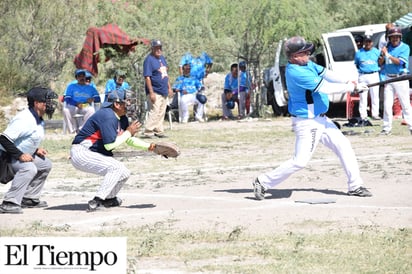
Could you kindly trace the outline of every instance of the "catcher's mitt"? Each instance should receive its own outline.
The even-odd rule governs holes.
[[[153,152],[166,158],[173,157],[171,158],[176,158],[180,155],[180,151],[177,145],[173,143],[169,142],[158,142],[160,143],[156,143]]]

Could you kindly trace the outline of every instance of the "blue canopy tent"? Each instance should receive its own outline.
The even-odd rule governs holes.
[[[412,26],[412,12],[409,12],[409,13],[400,18],[394,22],[394,24],[400,27],[405,28],[411,26]]]

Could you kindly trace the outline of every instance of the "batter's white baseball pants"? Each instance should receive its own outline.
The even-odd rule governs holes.
[[[349,141],[327,116],[322,117],[318,117],[311,119],[292,117],[293,127],[296,136],[295,145],[295,153],[292,159],[288,160],[272,171],[259,175],[257,180],[266,188],[272,188],[287,179],[289,176],[305,167],[311,158],[319,142],[323,144],[334,152],[340,160],[347,177],[348,190],[351,191],[356,189],[363,185],[356,157]]]

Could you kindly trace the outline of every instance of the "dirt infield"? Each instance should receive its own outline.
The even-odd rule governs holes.
[[[289,231],[308,233],[320,233],[327,231],[355,230],[367,226],[379,228],[412,228],[412,196],[411,191],[412,137],[406,127],[399,125],[400,121],[394,121],[395,127],[393,136],[379,136],[380,127],[354,128],[350,139],[357,155],[365,184],[375,196],[368,198],[350,197],[346,195],[346,179],[337,157],[320,144],[309,166],[295,174],[277,188],[269,190],[267,200],[259,201],[254,199],[251,182],[257,174],[271,169],[292,156],[294,139],[288,118],[241,121],[214,121],[203,123],[176,124],[172,131],[168,131],[169,139],[180,145],[182,152],[178,160],[164,159],[147,152],[130,151],[124,146],[116,155],[132,170],[132,176],[118,195],[124,200],[122,206],[100,212],[86,213],[87,201],[92,198],[101,178],[75,170],[67,160],[69,144],[72,137],[49,132],[45,145],[61,140],[61,144],[50,157],[53,162],[53,169],[45,186],[42,198],[48,202],[49,207],[45,209],[25,209],[23,214],[15,215],[0,214],[0,229],[11,229],[39,222],[52,227],[68,227],[79,235],[96,231],[144,225],[167,221],[174,229],[230,231],[237,226],[250,233],[268,234]],[[1,198],[10,185],[0,185]],[[304,202],[325,201],[333,202],[325,204],[313,204]]]

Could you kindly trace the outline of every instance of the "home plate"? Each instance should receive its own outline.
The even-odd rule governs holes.
[[[295,203],[300,203],[317,204],[323,204],[336,203],[336,199],[326,198],[310,198],[306,199],[300,200],[295,200]]]

